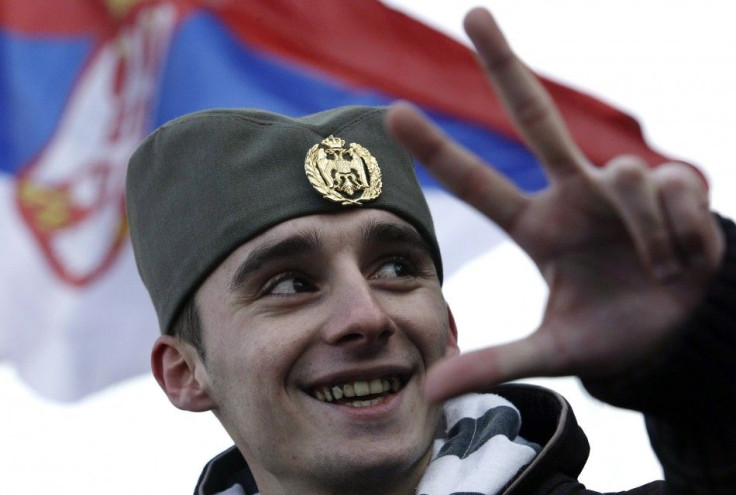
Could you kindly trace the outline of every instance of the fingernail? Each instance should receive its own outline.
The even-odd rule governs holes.
[[[658,282],[663,282],[676,277],[682,272],[682,267],[680,263],[675,260],[671,259],[664,262],[660,262],[659,264],[655,265],[653,270],[655,278]]]

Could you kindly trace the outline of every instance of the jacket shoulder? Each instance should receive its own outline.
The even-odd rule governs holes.
[[[492,392],[505,397],[519,409],[522,419],[521,436],[540,445],[542,449],[532,463],[522,470],[510,485],[504,490],[503,495],[565,495],[569,494],[582,495],[601,495],[601,492],[588,490],[577,479],[586,462],[589,454],[589,443],[582,429],[578,424],[570,404],[558,393],[539,386],[523,384],[506,384],[495,388]],[[619,492],[619,495],[664,495],[664,481],[656,481],[625,492]]]

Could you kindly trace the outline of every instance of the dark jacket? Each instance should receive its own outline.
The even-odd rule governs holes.
[[[657,481],[623,493],[631,495],[674,495],[687,494],[736,495],[736,225],[729,221],[720,220],[727,239],[727,252],[722,268],[713,281],[704,301],[688,322],[679,340],[645,367],[614,380],[582,380],[591,395],[613,405],[644,412],[652,445],[662,465],[666,481]],[[588,442],[567,401],[556,392],[530,385],[506,384],[491,390],[512,402],[520,410],[522,421],[521,436],[542,446],[541,453],[502,491],[503,495],[592,495],[600,492],[589,491],[576,480],[590,454]],[[205,466],[194,494],[215,494],[237,483],[243,486],[246,494],[257,493],[255,484],[242,455],[234,446],[216,457]]]

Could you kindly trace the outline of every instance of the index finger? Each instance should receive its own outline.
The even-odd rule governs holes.
[[[449,138],[438,128],[425,118],[409,104],[399,103],[393,105],[387,116],[388,131],[402,144],[455,195],[481,212],[509,234],[515,221],[529,202],[528,198],[509,180],[496,170],[484,163],[476,156]]]
[[[465,28],[477,51],[481,62],[496,92],[525,142],[545,166],[552,179],[559,178],[569,174],[580,172],[585,165],[586,161],[582,153],[573,140],[551,98],[538,80],[513,51],[490,13],[483,8],[476,8],[469,12],[465,19]]]

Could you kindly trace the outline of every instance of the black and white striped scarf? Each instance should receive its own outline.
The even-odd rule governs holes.
[[[519,471],[531,462],[541,448],[537,445],[527,442],[518,435],[522,423],[518,410],[508,400],[493,394],[469,394],[446,402],[444,409],[446,425],[446,437],[435,441],[433,457],[417,489],[418,495],[496,495],[511,482]]]

